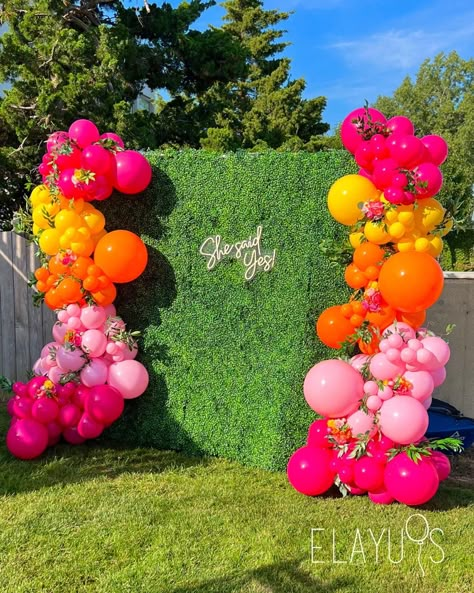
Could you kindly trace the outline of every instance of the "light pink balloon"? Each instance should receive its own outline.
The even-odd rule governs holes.
[[[447,373],[445,367],[442,367],[430,372],[433,379],[435,389],[437,387],[438,387],[443,384],[446,378]]]
[[[56,351],[56,359],[57,365],[61,368],[63,372],[76,372],[80,370],[84,365],[86,361],[83,351],[80,349],[73,349],[75,350],[66,349],[63,345]]]
[[[414,329],[409,325],[403,322],[397,322],[392,324],[385,329],[382,335],[387,338],[390,334],[397,333],[401,335],[406,342],[410,339],[416,338],[416,333]]]
[[[345,417],[356,411],[364,393],[364,381],[361,375],[346,362],[339,360],[326,360],[312,367],[306,376],[303,389],[306,400],[309,406],[322,416],[333,418]]]
[[[90,361],[82,370],[80,374],[80,378],[82,383],[87,387],[93,387],[98,385],[102,385],[107,381],[108,368],[104,361],[100,359],[95,358]]]
[[[422,404],[417,400],[411,397],[401,396],[396,396],[384,402],[380,410],[379,422],[381,433],[398,443],[405,445],[415,442],[423,437],[428,427],[429,420],[427,412]]]
[[[369,366],[371,374],[378,380],[383,380],[394,379],[402,375],[405,370],[403,363],[391,362],[384,353],[378,353],[373,356]]]
[[[143,394],[147,387],[149,382],[149,378],[147,370],[140,362],[133,360],[123,360],[125,361],[113,363],[109,368],[108,375],[108,384],[117,389],[125,399],[133,399]]]
[[[85,307],[81,310],[80,319],[85,328],[90,329],[97,329],[106,321],[107,315],[106,309],[103,307],[95,305]]]
[[[425,400],[420,403],[422,403],[424,408],[427,410],[429,409],[432,403],[433,398],[431,397],[433,396],[429,396],[429,397],[425,399]]]
[[[355,370],[360,371],[361,368],[366,364],[370,357],[367,355],[363,354],[359,354],[354,356],[350,359],[350,364]]]
[[[63,376],[64,372],[60,367],[56,366],[57,367],[52,367],[48,372],[48,378],[54,383],[59,383]]]
[[[107,317],[112,317],[116,316],[116,309],[114,305],[112,304],[110,304],[105,307],[104,308],[105,312]]]
[[[53,337],[56,343],[62,344],[64,342],[64,338],[67,331],[68,330],[67,325],[62,323],[56,322],[53,327],[52,332]]]
[[[41,358],[40,358],[35,361],[35,362],[32,369],[34,374],[37,375],[42,375],[47,374],[49,369],[46,369],[43,364],[43,362]]]
[[[403,377],[412,384],[411,392],[411,396],[420,401],[427,399],[432,393],[434,389],[434,382],[431,374],[427,371],[422,370],[417,372],[406,371]]]
[[[50,350],[52,349],[57,350],[57,348],[61,345],[55,342],[50,342],[44,346],[41,351],[40,358],[44,358],[48,356],[50,354]]]
[[[81,347],[87,354],[90,358],[97,358],[103,355],[105,351],[107,344],[107,339],[103,332],[96,329],[91,329],[84,332],[82,336]]]
[[[376,427],[374,424],[374,418],[373,414],[367,414],[362,410],[358,410],[347,418],[347,424],[350,426],[353,436],[364,435],[368,432],[371,437],[376,431]]]
[[[49,369],[55,367],[53,366],[57,366],[55,359],[49,355],[44,358],[41,359],[41,365],[44,369],[49,371]]]
[[[367,398],[367,407],[370,411],[375,412],[379,410],[383,403],[383,400],[377,395],[372,395]]]
[[[422,341],[423,347],[431,352],[435,356],[437,363],[432,370],[436,370],[438,368],[444,367],[450,359],[450,348],[446,341],[440,337],[436,336],[427,336]]]
[[[136,343],[132,347],[131,351],[129,347],[127,347],[122,351],[122,355],[125,361],[126,360],[134,360],[136,357],[138,353],[138,347]]]

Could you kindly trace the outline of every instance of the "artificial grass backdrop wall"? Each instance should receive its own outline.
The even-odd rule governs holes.
[[[150,257],[148,268],[140,280],[120,288],[118,310],[130,327],[142,330],[141,358],[150,372],[150,387],[142,397],[127,404],[124,416],[112,429],[112,436],[134,443],[181,450],[194,454],[214,454],[270,469],[283,469],[291,453],[304,442],[308,426],[314,415],[303,400],[302,385],[306,372],[318,360],[333,356],[315,337],[314,320],[325,307],[345,301],[346,294],[340,270],[335,270],[318,248],[323,238],[343,238],[343,230],[328,214],[325,195],[335,179],[354,170],[349,155],[342,151],[308,153],[237,153],[223,156],[201,151],[149,153],[155,171],[152,186],[139,198],[118,197],[104,204],[109,230],[125,227],[141,235],[148,246]],[[263,227],[262,245],[265,250],[277,252],[273,271],[259,272],[251,282],[245,282],[242,262],[226,260],[210,272],[198,248],[207,237],[218,234],[229,244],[255,235],[258,224]]]

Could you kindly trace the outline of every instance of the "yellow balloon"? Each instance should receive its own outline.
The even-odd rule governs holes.
[[[378,200],[380,193],[371,181],[364,177],[359,175],[346,175],[335,182],[330,188],[327,199],[329,211],[335,220],[347,226],[352,226],[363,217],[363,215],[358,204],[369,201]]]
[[[409,227],[414,225],[415,219],[414,213],[409,211],[403,211],[398,213],[398,221],[402,223],[405,227]]]
[[[350,234],[349,239],[351,246],[355,249],[361,245],[363,241],[364,234],[361,232],[354,232]]]
[[[33,230],[33,235],[38,235],[41,231],[42,229],[37,225],[34,223],[33,222],[32,232]]]
[[[406,232],[406,228],[405,227],[402,223],[397,221],[390,225],[388,229],[388,231],[389,235],[395,239],[399,239],[403,237],[404,236]]]
[[[60,232],[54,228],[50,228],[43,231],[39,239],[39,246],[42,251],[48,255],[52,256],[57,254],[60,249]]]
[[[413,239],[404,237],[396,243],[396,248],[401,252],[407,252],[414,251],[415,249],[415,242]]]
[[[40,204],[45,204],[51,202],[51,195],[49,190],[46,185],[39,185],[34,188],[30,196],[30,202],[33,208],[34,208]]]
[[[429,251],[430,255],[431,255],[436,258],[440,255],[443,249],[443,240],[438,236],[432,236],[430,239],[430,247]]]
[[[87,256],[91,255],[94,250],[94,244],[91,238],[82,238],[84,239],[71,241],[71,249],[76,255],[83,256],[87,257]]]
[[[445,213],[444,207],[434,198],[428,198],[418,201],[418,207],[415,212],[415,217],[418,227],[425,231],[427,233],[433,230],[437,226],[442,223]]]
[[[94,211],[87,211],[82,213],[82,218],[85,223],[90,230],[92,234],[96,234],[100,232],[104,229],[105,225],[105,218],[103,214],[99,211],[95,209]]]
[[[50,223],[59,209],[56,204],[40,204],[33,209],[32,215],[33,223],[37,225],[39,228],[44,229],[50,228],[52,226]]]
[[[376,224],[370,221],[365,224],[364,233],[367,240],[373,243],[380,245],[387,243],[391,241],[390,235],[385,231],[385,224]]]
[[[415,240],[415,251],[420,252],[428,252],[430,249],[430,241],[425,237],[421,237]]]
[[[389,223],[396,222],[398,219],[398,213],[396,209],[392,209],[388,211],[387,211],[385,215],[385,220]]]
[[[59,211],[55,218],[55,227],[59,230],[63,232],[69,227],[78,228],[83,224],[81,217],[77,213],[72,210],[68,209],[64,209]]]

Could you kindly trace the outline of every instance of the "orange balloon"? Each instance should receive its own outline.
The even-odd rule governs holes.
[[[82,298],[81,285],[79,282],[70,277],[68,278],[64,278],[59,284],[56,289],[56,292],[59,298],[65,303],[69,304],[76,303]]]
[[[405,313],[398,311],[396,315],[398,321],[406,323],[411,326],[415,329],[417,329],[423,325],[426,319],[426,311],[422,311],[414,313]]]
[[[378,283],[378,287],[384,300],[395,309],[405,313],[414,313],[423,311],[432,306],[439,298],[443,290],[444,280],[442,269],[436,260],[427,253],[417,252],[399,252],[388,258],[381,268]]]
[[[366,287],[368,283],[368,279],[362,271],[354,264],[349,264],[345,271],[345,280],[349,287],[357,290]]]
[[[366,320],[372,325],[379,328],[381,332],[382,331],[392,324],[395,318],[396,313],[394,309],[387,304],[383,304],[380,309],[380,311],[374,312],[368,312],[366,316]]]
[[[124,230],[117,230],[106,234],[98,243],[94,253],[94,262],[113,283],[124,283],[132,281],[139,277],[145,269],[148,259],[148,255],[146,247],[141,239],[132,232]]]
[[[93,298],[97,305],[106,306],[114,302],[117,293],[116,290],[115,285],[111,283],[110,285],[100,291],[91,293]]]
[[[346,341],[350,336],[354,333],[355,329],[348,319],[343,316],[341,312],[341,306],[332,306],[323,311],[317,320],[316,331],[319,338],[326,346],[333,348],[340,349],[342,342]]]
[[[385,251],[378,245],[368,242],[364,242],[354,250],[353,262],[360,270],[365,271],[370,266],[376,266],[383,262]]]

